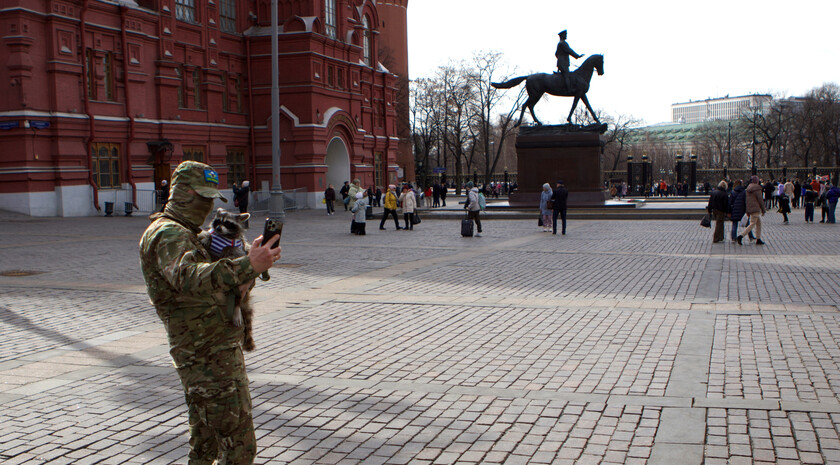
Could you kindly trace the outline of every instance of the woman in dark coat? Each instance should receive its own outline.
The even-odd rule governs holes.
[[[237,187],[236,183],[233,184],[233,188],[234,200],[239,209],[240,213],[247,213],[248,209],[250,187],[249,189],[249,180],[242,181],[242,187]]]
[[[336,199],[336,193],[332,184],[329,184],[327,188],[324,193],[324,197],[327,211],[327,215],[332,215],[334,212],[334,202]]]
[[[726,215],[729,210],[729,205],[728,196],[726,192],[726,181],[721,181],[711,195],[708,204],[707,209],[710,214],[714,218],[715,222],[713,237],[713,243],[722,242],[724,238],[724,224]]]
[[[746,212],[746,193],[741,180],[739,179],[735,181],[734,186],[729,196],[730,218],[732,222],[731,241],[735,242],[737,237],[739,224]]]

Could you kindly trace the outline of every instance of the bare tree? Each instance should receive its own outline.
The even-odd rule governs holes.
[[[489,51],[474,52],[471,64],[471,69],[467,72],[472,86],[475,90],[475,98],[473,102],[473,110],[475,114],[477,126],[477,135],[484,157],[484,182],[489,183],[491,174],[495,171],[502,153],[505,139],[515,131],[513,121],[526,91],[523,86],[512,105],[504,112],[499,114],[499,109],[509,98],[506,94],[493,87],[490,83],[496,79],[502,67],[502,53]],[[503,70],[503,74],[511,74],[511,70]]]
[[[614,118],[609,115],[601,115],[599,110],[599,119],[610,127],[605,136],[604,143],[605,164],[611,167],[610,170],[615,171],[619,169],[619,164],[623,158],[623,155],[629,147],[631,138],[641,125],[642,121],[632,116],[620,115]],[[589,115],[588,111],[583,112]]]
[[[411,83],[409,104],[412,140],[414,149],[414,160],[423,162],[423,169],[418,175],[422,184],[425,186],[431,151],[436,147],[440,134],[437,117],[440,109],[437,103],[440,90],[438,83],[429,79],[419,79]]]

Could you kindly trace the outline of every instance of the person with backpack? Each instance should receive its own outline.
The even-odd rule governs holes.
[[[467,199],[464,208],[467,210],[469,218],[474,222],[477,229],[476,237],[481,237],[482,229],[480,218],[481,206],[479,202],[479,193],[478,188],[474,187],[472,180],[466,184],[467,192]]]

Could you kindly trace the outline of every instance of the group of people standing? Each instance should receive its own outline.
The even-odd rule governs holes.
[[[741,180],[735,180],[731,188],[726,180],[721,181],[711,194],[706,209],[715,221],[713,243],[724,241],[724,224],[728,216],[731,225],[731,240],[742,245],[744,236],[748,236],[750,240],[754,240],[758,246],[766,243],[761,239],[762,229],[762,218],[768,210],[775,205],[783,216],[783,224],[789,224],[788,213],[791,213],[791,200],[795,199],[794,208],[798,207],[800,197],[804,206],[806,223],[814,223],[814,205],[819,204],[823,210],[823,219],[819,222],[834,224],[836,207],[840,194],[840,188],[825,180],[811,180],[801,185],[800,195],[794,195],[797,191],[793,182],[789,181],[778,183],[774,186],[772,182],[762,183],[758,176],[752,176],[748,186],[744,186]],[[772,192],[768,200],[766,185],[771,185]],[[739,235],[739,226],[745,227]]]
[[[540,197],[540,204],[541,222],[544,232],[551,232],[556,235],[557,231],[558,215],[561,220],[561,234],[565,236],[566,232],[567,205],[568,193],[563,180],[557,180],[554,190],[548,183],[543,184],[543,190]]]
[[[379,206],[381,200],[384,212],[379,226],[379,230],[385,230],[385,224],[388,217],[393,217],[396,230],[413,230],[414,225],[418,223],[415,218],[417,206],[417,197],[412,187],[408,184],[404,184],[400,193],[397,193],[397,187],[391,183],[384,194],[378,186],[375,190],[371,188],[366,189],[362,188],[360,179],[356,178],[352,183],[346,181],[339,193],[342,197],[345,210],[353,213],[351,224],[351,233],[358,235],[366,235],[367,206]],[[334,186],[330,184],[324,193],[324,201],[326,205],[328,215],[333,215],[335,211],[334,204],[336,197]],[[402,209],[405,226],[400,226],[397,214],[398,209]]]

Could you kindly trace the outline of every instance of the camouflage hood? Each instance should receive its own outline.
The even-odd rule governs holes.
[[[197,233],[204,222],[213,209],[213,199],[218,198],[225,202],[228,200],[218,191],[219,176],[214,169],[208,165],[192,161],[185,161],[176,168],[173,174],[169,200],[162,215],[173,219],[191,228]],[[157,219],[161,215],[152,215],[151,220]]]

